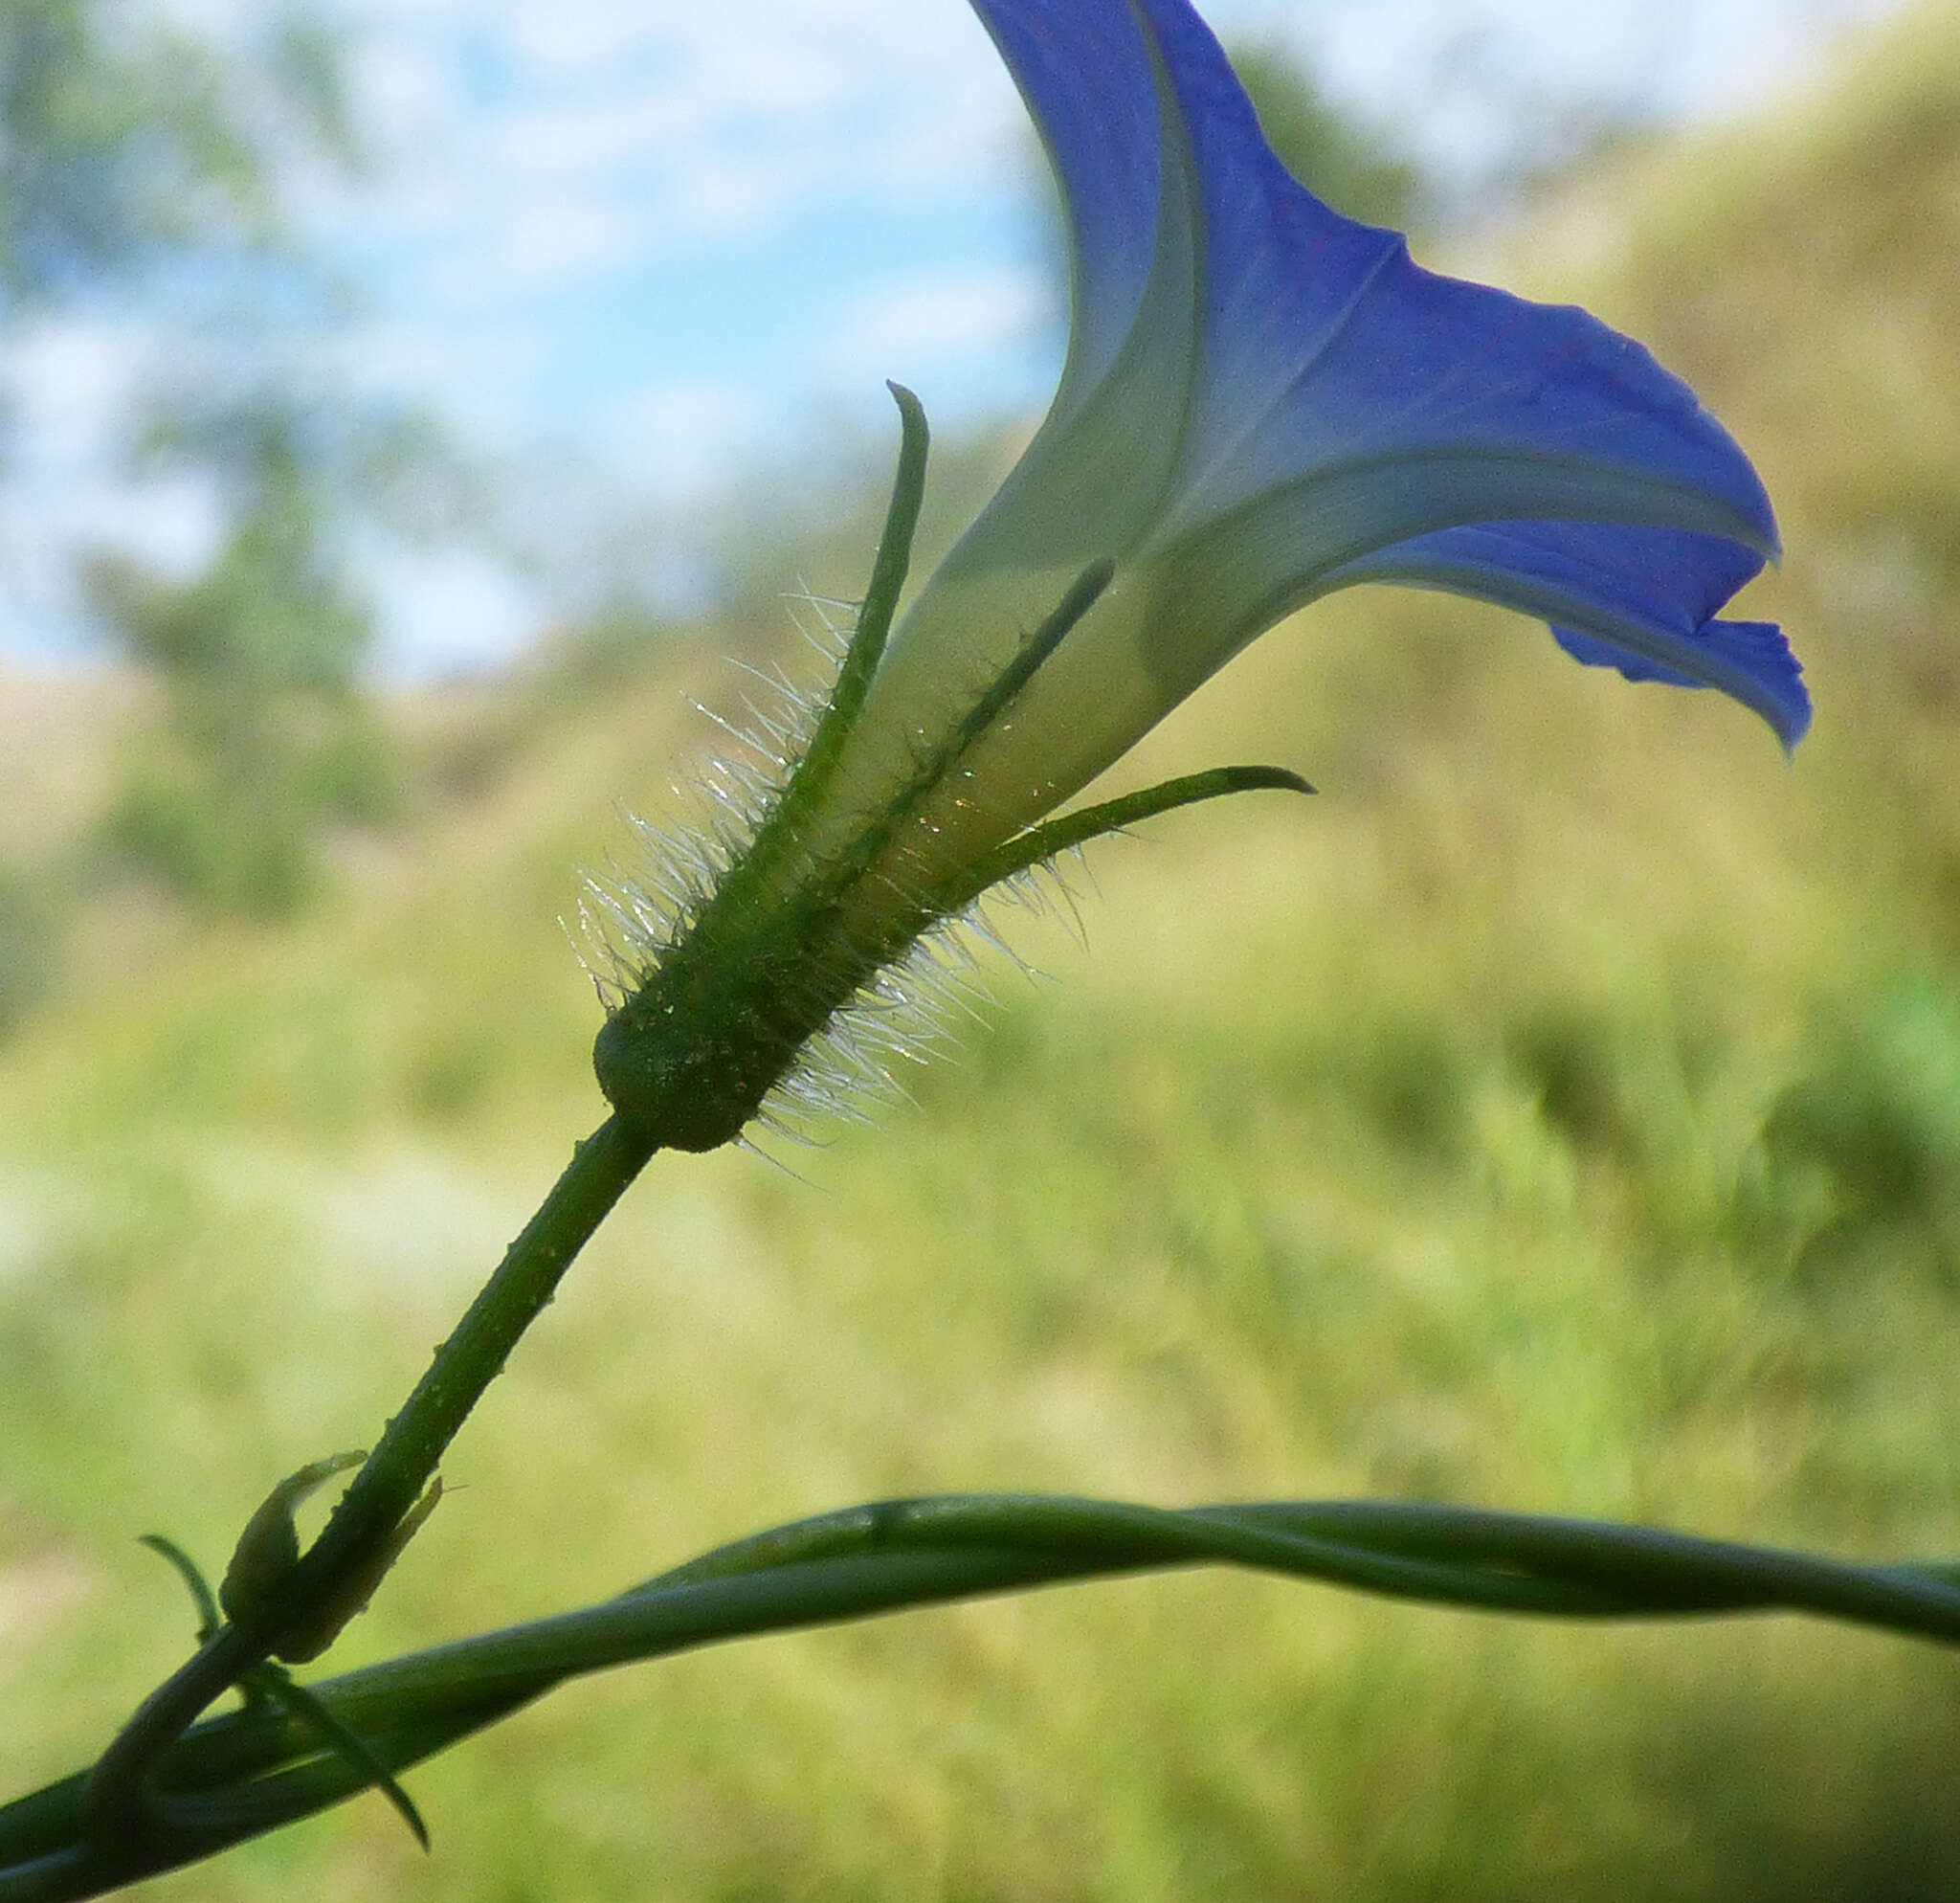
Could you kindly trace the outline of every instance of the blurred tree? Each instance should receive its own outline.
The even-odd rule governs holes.
[[[149,271],[221,253],[277,253],[287,238],[275,183],[280,166],[302,153],[346,166],[356,157],[335,44],[320,25],[296,14],[269,12],[244,53],[227,56],[184,33],[80,0],[0,0],[0,313],[10,320],[44,303],[98,297]]]
[[[58,930],[50,895],[41,883],[9,870],[0,870],[0,1034],[4,1034],[39,999],[49,983]]]
[[[1295,55],[1274,43],[1233,47],[1229,56],[1255,107],[1268,142],[1292,174],[1340,213],[1365,222],[1406,230],[1421,221],[1425,183],[1420,168],[1385,135],[1331,101]]]
[[[191,463],[216,481],[229,527],[206,566],[187,581],[162,577],[124,556],[98,555],[88,566],[87,592],[98,616],[133,658],[157,671],[167,685],[170,728],[153,751],[134,764],[109,818],[107,838],[119,856],[162,876],[186,895],[214,907],[268,913],[291,908],[313,885],[319,826],[335,819],[376,820],[392,805],[393,777],[382,733],[360,691],[360,668],[372,640],[372,611],[348,579],[349,494],[368,472],[383,474],[399,448],[391,427],[339,404],[311,408],[278,390],[205,414],[174,416],[154,427],[144,457]]]
[[[381,729],[360,690],[375,627],[371,606],[351,576],[367,530],[394,540],[456,527],[461,510],[455,462],[427,420],[383,411],[335,381],[325,342],[346,304],[331,276],[297,238],[286,210],[296,179],[359,167],[338,43],[314,20],[277,9],[225,23],[223,46],[90,0],[0,0],[0,325],[48,324],[109,305],[168,338],[124,427],[131,473],[183,476],[213,504],[218,525],[205,564],[188,578],[104,549],[78,555],[80,594],[101,631],[165,683],[167,728],[129,762],[106,829],[115,862],[136,862],[200,904],[269,913],[295,905],[312,885],[322,824],[386,814],[393,782]]]

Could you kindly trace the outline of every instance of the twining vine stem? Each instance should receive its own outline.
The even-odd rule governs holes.
[[[1370,1501],[1280,1502],[1173,1511],[1098,1500],[983,1494],[882,1502],[788,1525],[714,1551],[598,1605],[443,1646],[314,1684],[310,1690],[391,1770],[406,1768],[580,1674],[722,1641],[976,1596],[1164,1568],[1218,1562],[1472,1610],[1592,1621],[1666,1619],[1794,1610],[1951,1644],[1960,1642],[1960,1569],[1949,1565],[1861,1564],[1651,1529],[1456,1507]],[[0,1903],[62,1903],[195,1860],[342,1801],[376,1780],[289,1715],[261,1708],[207,1719],[166,1747],[156,1766],[162,1798],[148,1833],[113,1861],[89,1847],[86,1773],[0,1808]]]

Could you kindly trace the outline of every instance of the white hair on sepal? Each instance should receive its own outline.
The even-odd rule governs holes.
[[[1057,925],[1080,950],[1088,950],[1089,934],[1080,897],[1057,858],[1035,862],[1002,881],[987,894],[989,901],[1007,904],[1035,918]],[[1085,878],[1094,891],[1096,882],[1082,843],[1066,849],[1073,871]],[[1032,976],[1041,977],[1047,974],[1029,967]]]
[[[711,754],[701,769],[672,789],[678,801],[695,806],[694,820],[657,823],[624,808],[620,816],[632,840],[630,865],[610,855],[603,869],[584,872],[572,922],[560,922],[608,1014],[616,1011],[649,977],[664,952],[693,924],[733,864],[746,853],[803,750],[828,699],[830,683],[799,685],[780,666],[768,671],[730,656],[729,663],[766,689],[763,705],[752,693],[742,699],[748,725],[732,720],[698,700],[691,703],[737,750]],[[822,632],[817,636],[793,613],[792,622],[833,671],[840,661],[858,606],[802,593],[791,598],[815,610]]]
[[[884,1110],[916,1103],[904,1081],[905,1071],[961,1052],[957,1023],[989,1026],[997,1009],[984,950],[1036,983],[1047,975],[1008,941],[989,908],[997,899],[1035,918],[1054,922],[1079,944],[1087,944],[1086,925],[1067,871],[1053,859],[1018,871],[961,912],[934,923],[895,960],[877,971],[807,1043],[793,1065],[768,1092],[751,1124],[754,1131],[809,1146],[822,1126],[870,1127]],[[645,983],[666,949],[687,930],[747,845],[773,789],[760,783],[753,806],[711,765],[687,787],[699,807],[696,825],[661,825],[631,813],[624,816],[635,848],[630,871],[610,861],[604,873],[587,873],[578,906],[574,950],[610,1013]],[[1079,845],[1068,850],[1074,870],[1087,874],[1086,855]]]
[[[805,1046],[794,1065],[766,1097],[755,1123],[775,1134],[787,1134],[792,1126],[806,1142],[812,1123],[867,1127],[895,1105],[918,1106],[904,1080],[904,1070],[957,1056],[967,1047],[957,1028],[961,1020],[986,1029],[1000,1008],[980,948],[992,952],[1032,983],[1047,976],[1004,937],[986,908],[997,896],[1079,936],[1082,920],[1057,868],[1046,863],[1014,876],[959,913],[933,924],[896,961],[879,970]]]
[[[779,665],[761,667],[733,660],[750,685],[736,719],[696,703],[727,743],[674,791],[692,817],[663,824],[624,813],[630,850],[585,878],[570,937],[610,1018],[641,992],[713,905],[730,869],[743,861],[803,757],[830,698],[830,685],[800,685]],[[865,1125],[895,1105],[914,1102],[905,1081],[908,1071],[962,1048],[959,1021],[988,1026],[997,1007],[989,980],[996,957],[1037,982],[1043,975],[1004,938],[988,904],[995,895],[1033,916],[1055,920],[1078,943],[1087,942],[1084,921],[1069,878],[1052,858],[1018,871],[956,913],[936,921],[890,963],[874,972],[810,1039],[748,1120],[750,1133],[811,1143],[823,1125]],[[806,592],[793,597],[792,622],[832,678],[847,653],[858,607]],[[903,869],[880,872],[900,915],[928,913],[927,886],[908,892]],[[919,772],[939,772],[928,750],[917,763]],[[1080,845],[1069,848],[1079,867],[1086,865]],[[971,697],[977,705],[990,690],[984,683]]]

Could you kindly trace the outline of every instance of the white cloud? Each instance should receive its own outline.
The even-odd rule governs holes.
[[[6,575],[7,616],[0,628],[32,629],[37,645],[46,629],[71,620],[79,611],[77,558],[92,551],[117,549],[168,574],[189,574],[208,557],[221,530],[216,500],[208,484],[191,475],[132,476],[126,472],[125,424],[135,393],[155,387],[161,369],[155,336],[128,320],[72,319],[41,322],[10,337],[0,357],[0,383],[11,414],[0,516],[0,572]]]
[[[409,392],[496,435],[504,435],[536,420],[517,394],[525,379],[535,370],[545,340],[505,312],[501,322],[457,323],[439,312],[402,312],[365,323],[339,341],[331,359],[333,372],[358,392],[380,398]]]
[[[1015,117],[1012,89],[965,7],[902,0],[722,0],[702,7],[652,9],[599,0],[361,0],[351,9],[368,36],[355,75],[364,106],[392,164],[378,191],[347,213],[353,226],[409,231],[439,250],[518,259],[537,253],[539,230],[568,230],[602,215],[612,235],[631,233],[647,247],[738,224],[751,230],[837,190],[873,188],[891,195],[947,188],[963,180]],[[614,247],[588,242],[548,247],[560,269],[599,270],[618,260]]]
[[[871,287],[856,297],[819,352],[823,368],[834,377],[856,388],[888,375],[904,381],[924,369],[1010,346],[1031,333],[1046,314],[1047,286],[1033,269],[998,265],[894,281]]]
[[[396,679],[425,679],[498,666],[521,655],[541,634],[546,615],[534,593],[509,569],[479,556],[455,551],[422,556],[395,550],[369,563],[369,583],[376,604],[380,638],[376,664],[382,675]]]
[[[570,200],[532,192],[509,205],[494,248],[479,266],[493,278],[515,280],[521,288],[555,282],[613,267],[632,259],[644,246],[644,222],[625,208],[594,199]]]
[[[11,452],[17,462],[46,470],[87,461],[108,454],[132,392],[143,385],[154,348],[145,331],[132,323],[80,318],[41,323],[9,337],[0,365],[0,384],[6,388],[19,439]]]
[[[611,460],[656,500],[679,504],[714,489],[756,455],[776,414],[769,392],[759,386],[714,379],[684,379],[654,384],[629,396],[618,408],[603,449]]]

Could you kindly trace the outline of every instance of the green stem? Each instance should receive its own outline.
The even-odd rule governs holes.
[[[348,1488],[317,1542],[303,1555],[266,1617],[223,1627],[141,1706],[94,1768],[87,1791],[91,1839],[105,1862],[115,1865],[150,1832],[144,1782],[157,1760],[210,1704],[278,1649],[282,1631],[345,1600],[418,1498],[448,1445],[527,1327],[546,1307],[576,1254],[651,1157],[656,1145],[616,1115],[577,1147],[571,1162],[466,1312]]]
[[[61,1903],[192,1861],[331,1803],[374,1781],[373,1763],[398,1771],[497,1720],[568,1677],[718,1641],[959,1598],[1162,1567],[1221,1562],[1484,1611],[1592,1620],[1698,1617],[1799,1610],[1949,1643],[1960,1642],[1960,1568],[1939,1565],[1863,1565],[1647,1529],[1470,1509],[1378,1502],[1281,1502],[1171,1511],[1096,1500],[992,1494],[886,1501],[778,1528],[706,1554],[600,1605],[437,1647],[311,1686],[310,1695],[362,1743],[358,1754],[324,1749],[317,1730],[265,1708],[209,1720],[172,1745],[159,1773],[158,1829],[113,1863],[82,1841],[84,1779],[79,1775],[0,1809],[0,1903]]]

